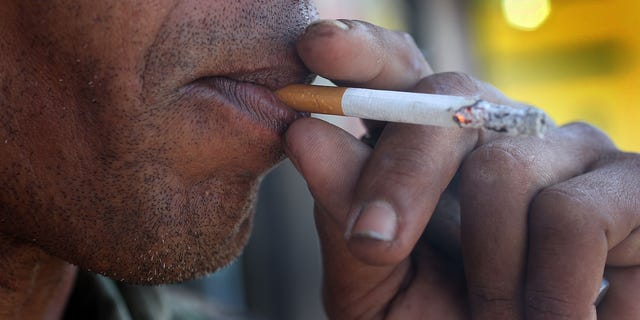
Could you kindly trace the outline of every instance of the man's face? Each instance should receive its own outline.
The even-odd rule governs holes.
[[[300,116],[277,101],[270,90],[310,78],[295,55],[294,39],[316,15],[309,0],[244,0],[56,1],[17,1],[2,7],[0,21],[0,135],[3,158],[0,162],[0,232],[33,242],[52,254],[89,269],[121,280],[151,283],[175,281],[200,275],[227,264],[240,252],[248,236],[255,193],[260,176],[282,158],[280,137],[287,124]]]

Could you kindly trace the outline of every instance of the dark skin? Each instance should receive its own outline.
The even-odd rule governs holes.
[[[33,248],[34,265],[43,259],[58,259],[60,268],[68,268],[62,261],[132,283],[165,283],[194,278],[227,265],[240,253],[249,235],[255,194],[261,175],[283,159],[281,136],[287,124],[298,116],[272,103],[264,92],[291,83],[305,82],[309,74],[295,54],[294,40],[316,14],[308,1],[165,1],[151,2],[91,1],[13,2],[3,4],[0,10],[1,85],[0,132],[3,150],[0,162],[0,234]],[[20,279],[8,278],[7,295],[21,296],[13,300],[26,301],[30,277],[26,275]],[[11,257],[4,257],[6,269],[14,262],[23,268],[32,268]],[[246,90],[237,87],[247,82],[257,83]]]
[[[2,317],[58,317],[75,272],[67,262],[128,282],[156,284],[190,279],[222,267],[238,255],[248,236],[255,193],[260,177],[287,153],[309,184],[316,201],[316,215],[323,248],[327,312],[334,318],[465,318],[585,318],[597,315],[592,302],[604,269],[613,289],[597,310],[600,318],[621,319],[638,316],[633,297],[638,297],[637,246],[639,156],[618,151],[601,132],[586,125],[569,125],[553,131],[544,140],[483,135],[479,132],[396,124],[388,124],[374,150],[337,128],[315,119],[303,119],[274,100],[269,90],[309,80],[309,70],[342,84],[365,87],[480,96],[492,101],[515,104],[488,86],[460,74],[434,75],[409,37],[358,22],[316,24],[300,36],[316,14],[308,1],[163,1],[145,3],[70,1],[50,1],[44,4],[16,0],[0,8],[0,105],[0,134],[4,156],[0,160],[0,248],[0,296]],[[465,278],[436,250],[419,240],[441,192],[459,169],[461,173],[462,241]],[[506,194],[512,195],[498,208],[484,201]]]
[[[570,124],[553,130],[543,139],[528,137],[507,137],[479,132],[399,124],[387,124],[374,149],[335,127],[315,119],[304,119],[294,123],[286,134],[286,152],[307,181],[316,201],[315,214],[323,248],[325,272],[325,302],[330,316],[343,319],[465,319],[634,319],[640,315],[636,301],[640,293],[640,276],[637,226],[640,222],[640,156],[619,151],[602,132],[586,124]],[[348,28],[331,23],[317,24],[298,41],[298,49],[303,61],[314,71],[340,84],[374,88],[475,96],[499,103],[517,105],[489,86],[462,74],[433,74],[411,40],[403,34],[389,32],[365,23],[344,20]],[[457,259],[421,237],[441,194],[458,170],[460,174],[459,189],[463,270],[455,265]],[[594,303],[603,274],[611,281],[610,291],[596,310]]]

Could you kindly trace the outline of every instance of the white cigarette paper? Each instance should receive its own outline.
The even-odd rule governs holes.
[[[513,135],[543,136],[552,121],[543,111],[533,107],[516,108],[511,106],[499,105],[472,97],[467,97],[405,92],[351,88],[324,87],[304,85],[292,85],[277,91],[277,95],[288,105],[297,110],[315,113],[334,114],[376,120],[448,127],[481,128]]]

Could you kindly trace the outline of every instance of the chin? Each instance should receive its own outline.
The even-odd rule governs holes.
[[[128,215],[124,212],[120,212],[126,219],[127,223],[117,223],[117,230],[110,231],[104,228],[105,223],[101,220],[100,229],[93,225],[94,232],[87,238],[83,235],[79,244],[72,239],[73,246],[44,248],[54,254],[86,270],[102,274],[116,280],[134,284],[168,284],[192,279],[208,274],[228,265],[240,255],[250,235],[255,209],[256,195],[260,178],[236,179],[231,181],[218,177],[201,182],[186,189],[178,190],[164,185],[161,192],[144,201],[143,210],[134,215]],[[90,247],[85,244],[94,243]]]
[[[248,217],[241,225],[239,230],[223,243],[217,243],[205,244],[198,241],[191,241],[187,243],[162,244],[172,249],[169,253],[166,249],[160,249],[155,252],[149,252],[142,259],[134,270],[125,270],[121,273],[115,272],[117,268],[105,270],[102,274],[119,281],[133,284],[154,285],[175,283],[195,279],[217,271],[227,266],[240,256],[249,238],[252,221],[252,217]]]

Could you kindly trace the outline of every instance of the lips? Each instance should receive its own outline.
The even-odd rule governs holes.
[[[279,138],[293,121],[305,117],[309,117],[308,113],[295,111],[286,105],[275,96],[274,91],[291,83],[309,83],[312,78],[306,70],[295,68],[293,69],[286,69],[276,72],[271,69],[264,69],[252,72],[234,73],[224,76],[212,76],[199,78],[191,83],[186,87],[204,88],[211,99],[216,101],[211,104],[226,108],[233,108],[256,126],[276,134]]]

